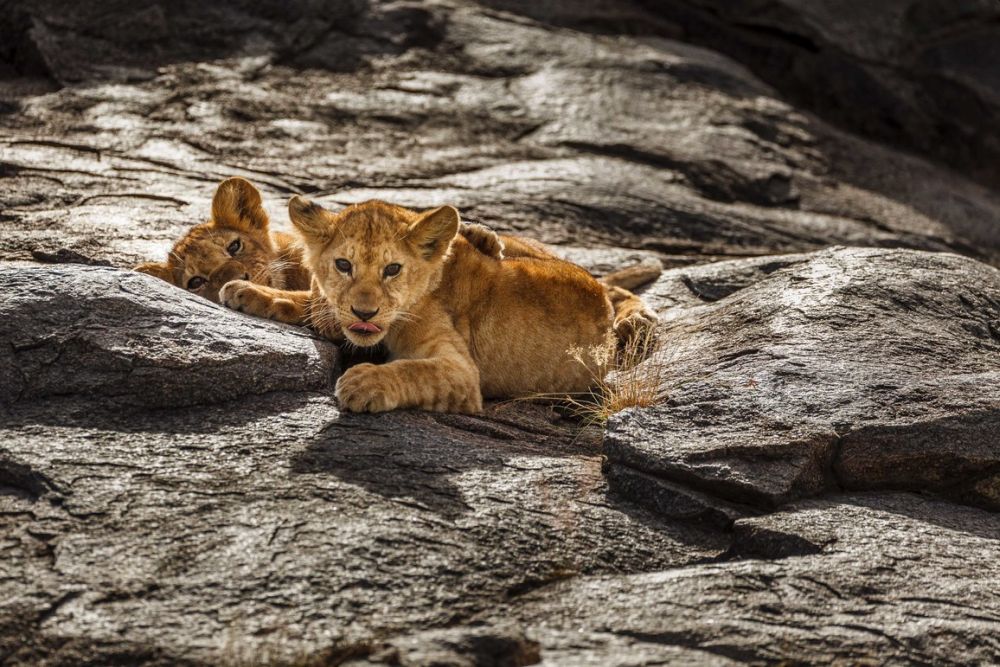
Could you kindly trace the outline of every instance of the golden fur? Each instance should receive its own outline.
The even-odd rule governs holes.
[[[309,289],[310,276],[302,264],[302,251],[295,243],[295,236],[280,232],[270,233],[268,216],[263,208],[260,194],[252,184],[243,178],[236,177],[225,180],[219,185],[213,198],[211,220],[193,227],[174,245],[165,262],[149,262],[137,266],[135,270],[153,275],[217,303],[221,287],[234,279],[242,279],[270,287],[295,290]]]
[[[623,346],[636,337],[645,337],[658,320],[655,314],[639,297],[628,290],[656,279],[661,273],[661,267],[641,264],[611,273],[597,279],[605,288],[614,310],[614,331],[619,344]],[[540,259],[559,259],[543,244],[532,239],[497,234],[485,226],[474,224],[464,226],[462,234],[472,245],[485,254],[500,259],[507,257],[530,257]]]
[[[461,236],[459,213],[449,205],[421,213],[378,201],[365,202],[334,213],[296,196],[289,204],[290,218],[304,240],[304,262],[313,275],[311,290],[282,291],[239,279],[224,286],[219,299],[228,306],[257,315],[298,323],[307,322],[329,337],[365,347],[383,342],[391,360],[382,365],[361,364],[348,369],[337,383],[336,394],[345,410],[374,412],[409,407],[443,411],[478,412],[484,398],[580,392],[592,385],[594,371],[570,356],[570,349],[602,347],[616,323],[608,289],[580,267],[552,256],[541,246],[524,240],[520,256],[490,256]]]

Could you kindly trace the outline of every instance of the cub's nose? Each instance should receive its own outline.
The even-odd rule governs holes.
[[[352,306],[350,311],[362,321],[367,321],[373,317],[377,314],[379,309],[377,309],[370,311],[359,310]]]

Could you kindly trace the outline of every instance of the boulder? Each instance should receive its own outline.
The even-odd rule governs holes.
[[[995,514],[911,495],[898,493],[841,495],[790,505],[781,512],[736,522],[733,548],[743,559],[642,575],[585,577],[559,583],[524,597],[514,610],[503,609],[531,629],[539,642],[551,650],[557,664],[754,664],[823,662],[861,664],[894,664],[968,662],[990,664],[1000,659],[1000,645],[995,630],[1000,621],[1000,604],[993,592],[1000,579],[1000,518]]]
[[[306,332],[228,311],[147,276],[100,267],[0,268],[4,399],[0,413],[0,661],[12,665],[101,663],[196,664],[287,662],[308,657],[323,665],[354,654],[418,665],[449,655],[477,655],[523,661],[539,654],[536,643],[511,624],[476,631],[416,633],[464,622],[524,593],[582,573],[636,572],[674,567],[717,557],[729,547],[725,534],[716,527],[674,524],[609,496],[601,472],[600,434],[544,405],[500,404],[478,417],[405,411],[376,415],[340,414],[330,393],[335,351]]]
[[[1000,508],[995,482],[1000,459],[1000,307],[1000,270],[959,256],[909,251],[835,248],[811,254],[722,263],[667,272],[645,295],[660,306],[665,321],[658,353],[644,364],[645,376],[661,382],[668,398],[660,407],[622,411],[609,420],[605,441],[611,479],[632,497],[662,504],[661,494],[676,495],[678,485],[763,509],[839,489],[905,489],[938,493],[989,508]]]
[[[1000,661],[996,640],[1000,487],[997,385],[1000,353],[1000,197],[988,187],[997,163],[990,49],[975,40],[995,33],[995,10],[979,3],[868,3],[849,12],[787,0],[772,3],[664,2],[366,1],[80,2],[0,0],[0,578],[0,663],[13,665],[426,664],[558,665]],[[670,269],[643,293],[664,320],[662,349],[643,367],[668,400],[613,416],[605,434],[552,405],[507,402],[474,417],[402,411],[376,416],[341,414],[330,392],[341,362],[335,348],[306,331],[232,313],[126,267],[164,257],[179,234],[206,218],[217,182],[240,174],[261,187],[274,227],[287,227],[285,199],[304,193],[334,208],[374,196],[419,208],[455,203],[465,218],[555,244],[555,251],[601,274],[641,261]],[[850,127],[905,147],[903,151],[850,133]],[[865,100],[843,94],[861,84]]]
[[[1000,138],[995,129],[1000,113],[1000,79],[995,63],[998,57],[1000,6],[989,0],[903,0],[887,3],[869,3],[857,0],[836,3],[783,0],[765,3],[735,3],[724,0],[635,0],[611,3],[595,0],[567,3],[520,0],[480,0],[491,7],[527,16],[545,24],[599,33],[677,39],[710,48],[740,62],[798,106],[865,135],[912,149],[946,162],[995,186],[1000,182],[996,156],[1000,155]]]
[[[45,29],[58,35],[47,54],[63,54],[88,82],[40,96],[10,95],[11,113],[0,114],[4,145],[0,258],[19,260],[56,255],[62,249],[121,266],[164,256],[183,229],[206,218],[214,186],[226,176],[243,175],[261,187],[276,226],[287,225],[286,199],[305,192],[334,207],[374,196],[421,208],[452,202],[470,219],[558,244],[615,247],[651,252],[674,266],[728,258],[811,251],[833,244],[954,251],[1000,265],[1000,243],[995,232],[1000,197],[962,175],[836,129],[793,105],[736,60],[673,39],[613,37],[571,30],[463,1],[452,6],[402,3],[290,5],[287,11],[266,11],[269,3],[223,2],[157,18],[143,6],[110,12],[75,3],[53,21],[60,2],[52,0],[23,8]],[[93,43],[115,46],[113,62],[145,72],[130,79],[106,78],[106,51]],[[137,13],[163,24],[163,36],[138,32]],[[352,48],[361,64],[336,59],[340,48]],[[195,50],[173,55],[167,45]],[[233,19],[202,22],[206,14]]]
[[[0,402],[36,401],[51,396],[84,396],[118,406],[172,407],[218,403],[274,391],[332,390],[338,357],[337,347],[301,329],[244,317],[149,276],[116,269],[71,265],[45,268],[0,267],[0,353]]]

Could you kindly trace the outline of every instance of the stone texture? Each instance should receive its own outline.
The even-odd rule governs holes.
[[[667,272],[645,295],[663,308],[662,351],[645,364],[664,385],[669,397],[661,407],[621,412],[609,421],[605,443],[612,468],[634,498],[665,492],[649,476],[711,492],[729,500],[768,508],[835,489],[907,489],[938,492],[990,508],[998,508],[989,480],[1000,467],[1000,397],[995,389],[1000,379],[1000,271],[955,255],[893,250],[833,249],[813,254],[724,263]]]
[[[995,191],[996,122],[991,7],[983,2],[828,4],[681,2],[262,1],[106,3],[0,1],[0,664],[567,665],[998,662],[998,515],[1000,492],[997,380],[1000,373],[1000,200]],[[401,412],[374,417],[340,414],[329,392],[339,361],[333,348],[304,331],[242,317],[123,268],[164,254],[181,231],[205,218],[216,182],[237,173],[260,185],[275,226],[285,226],[284,199],[301,192],[334,206],[376,196],[419,207],[455,203],[468,218],[554,243],[556,251],[600,274],[640,261],[675,267],[644,292],[666,322],[658,378],[670,395],[666,405],[613,417],[605,437],[553,406],[506,402],[476,417]],[[848,133],[851,127],[962,168],[958,171]]]
[[[0,401],[31,401],[53,396],[81,395],[130,406],[173,407],[230,401],[245,395],[279,391],[300,391],[332,389],[338,356],[337,347],[300,329],[249,319],[145,275],[113,269],[69,266],[48,268],[0,268],[0,341]]]
[[[674,525],[608,496],[600,472],[599,441],[544,409],[493,410],[483,418],[404,413],[365,418],[339,414],[329,397],[313,393],[282,393],[211,407],[149,412],[109,411],[79,399],[54,399],[42,405],[17,405],[4,411],[0,457],[0,544],[5,570],[0,586],[0,652],[10,664],[33,664],[44,657],[57,663],[126,661],[140,647],[145,660],[158,655],[210,664],[267,655],[276,660],[338,649],[428,627],[447,627],[554,580],[591,573],[664,569],[714,557],[727,547],[724,535],[708,528]]]
[[[653,252],[673,264],[818,249],[833,244],[951,250],[1000,264],[995,222],[1000,215],[997,194],[938,166],[836,130],[790,104],[740,64],[710,51],[666,38],[627,38],[566,30],[468,2],[323,4],[295,3],[286,11],[264,11],[271,3],[214,3],[189,9],[193,20],[230,13],[224,37],[210,41],[202,28],[188,35],[182,18],[150,19],[139,6],[104,12],[82,6],[59,12],[60,2],[23,4],[32,22],[58,35],[41,52],[71,54],[102,41],[92,57],[66,56],[88,81],[42,95],[24,96],[25,77],[0,81],[0,99],[9,99],[10,113],[0,115],[3,138],[0,257],[21,260],[63,248],[120,266],[162,255],[185,227],[206,217],[213,188],[223,177],[240,174],[260,185],[277,224],[285,224],[284,199],[305,192],[330,205],[376,196],[420,207],[453,202],[470,218],[560,244],[613,246]],[[361,62],[344,62],[335,44],[352,49]],[[145,72],[130,79],[104,60]],[[205,62],[186,62],[198,44]],[[135,22],[151,32],[136,42]]]
[[[309,658],[322,665],[355,654],[422,665],[449,655],[495,655],[498,664],[524,664],[540,650],[518,627],[408,636],[420,629],[452,626],[552,581],[588,573],[650,571],[715,558],[728,547],[726,535],[714,527],[675,524],[609,496],[602,477],[599,433],[542,406],[499,404],[480,417],[404,412],[373,416],[340,414],[329,392],[332,351],[306,333],[228,311],[149,278],[105,267],[3,268],[5,364],[24,374],[25,388],[5,395],[0,414],[0,659],[6,664],[152,663],[257,664]],[[36,343],[14,350],[26,334]],[[22,376],[4,371],[5,383]]]
[[[928,664],[993,663],[1000,659],[1000,601],[995,592],[1000,579],[1000,521],[994,514],[903,494],[841,496],[793,505],[775,515],[736,522],[734,550],[752,558],[633,576],[579,578],[527,595],[511,613],[532,626],[543,645],[562,647],[553,664],[645,664],[662,661],[679,664],[794,663],[822,662],[860,664]]]
[[[779,90],[797,105],[864,134],[931,155],[996,186],[1000,181],[996,164],[1000,149],[1000,134],[996,129],[1000,111],[998,55],[1000,6],[990,0],[899,0],[892,2],[782,0],[736,3],[723,0],[626,0],[618,3],[595,0],[567,3],[522,0],[483,0],[486,5],[528,16],[544,23],[594,32],[677,39],[702,45],[732,57]]]

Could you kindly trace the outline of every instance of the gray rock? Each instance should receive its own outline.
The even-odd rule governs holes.
[[[337,348],[328,342],[309,335],[305,330],[247,318],[145,275],[116,269],[69,266],[54,268],[0,268],[0,341],[0,401],[32,401],[47,397],[80,395],[126,406],[171,407],[225,402],[247,395],[279,391],[332,390],[338,357]]]
[[[541,657],[538,643],[526,637],[523,630],[509,625],[505,626],[467,627],[425,632],[393,639],[380,645],[367,648],[368,653],[362,661],[348,660],[344,664],[356,665],[369,664],[387,664],[408,667],[418,667],[426,665],[446,665],[456,667],[520,667],[537,664]]]
[[[1000,146],[996,125],[1000,112],[998,57],[1000,6],[989,0],[900,0],[892,2],[778,0],[770,3],[735,3],[722,0],[629,0],[611,3],[595,0],[567,3],[520,0],[481,0],[489,6],[529,16],[543,23],[594,32],[680,39],[723,52],[749,68],[799,106],[866,135],[913,149],[947,162],[996,186],[1000,173],[996,167]],[[715,88],[719,75],[699,72]]]
[[[147,10],[128,7],[112,13],[72,4],[61,20],[44,23],[58,38],[45,53],[63,54],[90,82],[41,96],[12,95],[15,112],[0,115],[4,143],[0,258],[22,260],[63,249],[120,266],[164,256],[177,235],[207,215],[214,186],[226,176],[243,175],[261,187],[275,224],[286,225],[285,201],[292,193],[307,193],[332,206],[375,196],[419,207],[456,203],[466,217],[553,243],[647,251],[675,265],[725,258],[812,251],[834,244],[956,251],[1000,265],[999,197],[956,173],[838,131],[796,108],[739,63],[707,50],[667,38],[619,38],[561,29],[465,1],[415,6],[411,3],[293,4],[285,11],[268,12],[269,3],[232,2],[190,9],[190,18],[164,13],[165,34],[143,37],[162,49],[136,50],[128,17]],[[131,54],[146,76],[110,84],[91,70],[107,56],[90,42],[95,38]],[[187,32],[185,26],[208,13],[231,18]],[[60,3],[51,0],[27,8],[45,15]],[[212,47],[210,63],[184,61]],[[219,40],[206,33],[206,26],[227,26]],[[170,55],[170,45],[195,51]],[[338,60],[338,47],[355,55]],[[303,58],[309,69],[292,69]]]
[[[544,406],[497,404],[481,417],[404,412],[373,416],[340,414],[329,392],[334,355],[329,345],[298,330],[230,312],[148,277],[107,268],[70,267],[1,269],[5,398],[0,415],[0,659],[6,664],[287,662],[305,657],[321,662],[353,656],[418,665],[462,655],[478,664],[527,664],[539,649],[522,630],[505,626],[475,631],[412,633],[462,622],[537,588],[578,574],[649,571],[715,558],[727,549],[728,538],[716,528],[674,524],[609,496],[601,474],[600,435]]]
[[[986,507],[998,508],[994,475],[1000,463],[1000,395],[994,390],[1000,380],[1000,271],[956,255],[865,249],[832,249],[813,254],[724,263],[667,272],[645,295],[663,309],[662,350],[645,364],[650,376],[663,383],[670,398],[660,407],[622,411],[610,419],[605,440],[607,454],[622,491],[651,503],[670,487],[650,487],[650,476],[758,507],[770,507],[836,489],[907,489],[936,492]]]
[[[496,408],[483,418],[408,413],[362,418],[339,414],[328,396],[286,392],[213,407],[121,414],[78,399],[54,399],[42,405],[18,405],[3,418],[0,471],[0,544],[4,557],[4,577],[0,584],[0,652],[11,665],[50,662],[192,660],[201,663],[282,660],[375,647],[394,636],[460,623],[550,582],[587,573],[633,572],[669,568],[715,557],[728,547],[724,534],[709,529],[675,525],[609,497],[601,476],[598,442],[544,409]],[[485,652],[493,640],[433,637],[399,651],[461,651],[464,645]],[[502,639],[497,650],[515,652],[531,645]]]
[[[994,663],[1000,660],[1000,604],[994,591],[1000,582],[1000,519],[994,514],[903,494],[841,496],[793,505],[781,512],[735,523],[734,550],[753,557],[748,560],[703,564],[667,572],[618,577],[603,576],[574,579],[528,595],[508,612],[531,630],[544,647],[555,647],[552,664],[644,664],[661,661],[683,664],[781,663],[924,664]]]
[[[967,177],[990,181],[996,114],[974,34],[989,35],[994,10],[962,3],[937,15],[931,3],[857,7],[851,12],[783,0],[764,12],[702,0],[692,3],[341,2],[79,3],[11,0],[0,7],[0,664],[544,664],[569,665],[998,661],[997,516],[958,503],[1000,508],[997,382],[999,353],[1000,197]],[[176,236],[206,217],[216,182],[237,173],[260,185],[275,227],[286,225],[285,198],[302,192],[334,206],[376,196],[415,206],[457,203],[467,218],[557,244],[556,251],[601,274],[638,261],[675,266],[644,293],[666,322],[657,380],[670,391],[668,404],[612,418],[606,440],[549,405],[498,404],[479,417],[402,412],[376,416],[341,415],[329,393],[338,355],[309,332],[239,316],[147,277],[108,268],[164,256]],[[960,173],[833,128],[802,106],[965,167]],[[823,110],[851,80],[870,82],[873,103]],[[763,55],[745,49],[777,25]],[[804,34],[819,50],[801,60]],[[885,492],[902,487],[940,499]],[[713,45],[736,59],[679,40]]]

